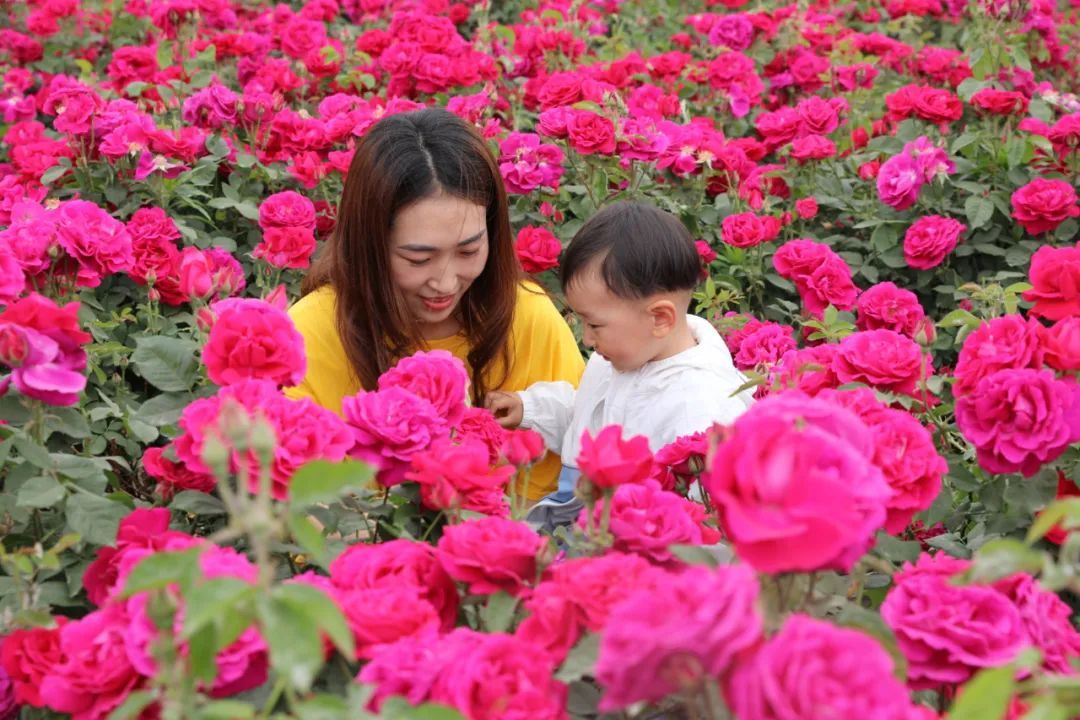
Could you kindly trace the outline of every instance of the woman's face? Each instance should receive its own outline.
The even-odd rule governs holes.
[[[455,312],[465,292],[484,269],[489,253],[485,207],[440,191],[437,195],[417,201],[398,212],[390,234],[390,264],[392,281],[408,309],[421,325],[423,335],[427,340],[447,337],[461,330]]]

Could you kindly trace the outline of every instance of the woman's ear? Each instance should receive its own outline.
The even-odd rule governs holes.
[[[679,313],[672,301],[667,299],[661,299],[653,302],[648,305],[647,310],[652,322],[652,333],[654,337],[659,338],[665,337],[668,334],[675,328]]]

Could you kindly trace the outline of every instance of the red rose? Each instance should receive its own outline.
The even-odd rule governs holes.
[[[817,215],[819,208],[818,203],[814,197],[798,199],[795,204],[797,214],[803,219],[812,219]]]
[[[1048,179],[1039,177],[1012,193],[1013,217],[1032,235],[1053,231],[1066,220],[1080,215],[1076,190],[1067,181],[1056,179]]]
[[[316,241],[312,229],[305,227],[273,227],[264,231],[262,240],[251,253],[254,257],[262,259],[274,267],[299,269],[309,267],[310,258],[316,247]]]
[[[538,93],[538,97],[542,109],[546,110],[555,107],[572,105],[582,99],[581,90],[582,78],[577,73],[571,72],[554,73],[546,80]]]
[[[622,484],[643,482],[650,477],[653,467],[653,458],[647,438],[639,435],[625,440],[622,437],[622,428],[616,424],[601,429],[595,437],[587,430],[582,437],[580,450],[577,460],[581,472],[598,488],[612,488]]]
[[[973,95],[970,100],[972,106],[984,112],[997,115],[1026,115],[1028,108],[1028,99],[1021,92],[1000,90],[993,88],[984,88]]]
[[[544,539],[524,523],[502,518],[483,518],[445,527],[438,544],[436,554],[441,565],[454,580],[469,584],[469,592],[475,594],[489,594],[501,591],[517,596],[536,581],[538,556],[547,543]]]
[[[1080,316],[1073,316],[1059,320],[1043,334],[1043,342],[1045,350],[1045,361],[1048,366],[1063,372],[1071,372],[1080,371]]]
[[[546,228],[534,226],[526,226],[519,231],[516,239],[515,248],[519,260],[524,270],[529,273],[537,273],[557,267],[562,246],[558,239]]]
[[[726,216],[722,222],[721,231],[721,237],[724,242],[734,247],[743,248],[752,247],[773,240],[780,234],[780,222],[773,216],[759,216],[752,212],[745,212]]]
[[[51,629],[41,628],[34,628],[27,630],[16,629],[4,638],[0,648],[0,665],[11,679],[14,686],[16,702],[40,708],[45,706],[41,693],[42,680],[63,660],[60,645],[60,627]],[[58,618],[59,622],[63,623],[63,618]]]
[[[1080,486],[1075,482],[1067,477],[1062,470],[1058,470],[1058,489],[1054,500],[1060,500],[1073,497],[1080,497]],[[1048,541],[1058,545],[1063,544],[1069,533],[1059,524],[1053,527],[1047,532],[1045,536]]]
[[[825,159],[835,156],[837,151],[835,144],[828,138],[818,135],[810,135],[792,141],[791,157],[800,162]]]
[[[1054,321],[1080,315],[1080,245],[1073,247],[1056,248],[1048,246],[1040,247],[1032,257],[1029,273],[1029,279],[1033,288],[1023,293],[1023,299],[1035,303],[1029,313]]]
[[[616,148],[614,124],[607,118],[590,111],[578,111],[571,116],[567,124],[570,145],[579,153],[583,155],[598,154],[613,154]]]
[[[922,87],[915,96],[912,110],[916,116],[930,122],[941,124],[959,120],[963,112],[963,104],[959,97],[947,90],[929,87]]]
[[[144,469],[148,475],[158,481],[156,491],[167,500],[171,499],[176,492],[183,490],[193,490],[206,493],[212,492],[217,482],[213,475],[201,473],[192,470],[182,463],[170,461],[165,455],[165,448],[147,448],[144,453],[142,461]]]
[[[457,428],[456,438],[470,437],[481,441],[488,449],[488,456],[490,464],[496,464],[501,454],[506,437],[506,431],[498,422],[490,411],[479,407],[470,407],[465,410],[464,415]]]
[[[530,429],[515,429],[507,432],[504,441],[502,455],[511,464],[517,466],[532,464],[544,454],[545,447],[542,435]]]
[[[489,461],[489,451],[485,443],[473,438],[465,438],[461,445],[445,440],[434,442],[428,450],[417,453],[412,457],[412,469],[405,477],[420,484],[422,504],[430,509],[455,511],[468,510],[494,516],[508,516],[509,508],[504,495],[515,469],[508,465],[492,468]]]

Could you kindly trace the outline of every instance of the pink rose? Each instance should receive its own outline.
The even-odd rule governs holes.
[[[437,441],[424,451],[416,453],[412,458],[412,470],[406,473],[405,478],[420,484],[422,505],[431,509],[453,511],[468,510],[505,518],[510,512],[505,495],[506,490],[515,470],[511,465],[491,467],[487,445],[473,438],[465,438],[461,444],[454,444],[447,440]]]
[[[312,201],[306,197],[294,191],[283,191],[271,195],[264,199],[259,207],[259,226],[265,231],[274,228],[305,228],[315,230],[316,218],[315,207]]]
[[[9,366],[12,370],[9,376],[0,376],[0,397],[4,394],[10,384],[14,384],[20,393],[52,405],[75,405],[87,382],[84,373],[87,363],[87,356],[83,346],[92,340],[92,336],[80,329],[77,315],[80,304],[75,302],[59,307],[51,300],[35,292],[6,306],[0,313],[0,364]]]
[[[648,439],[642,436],[637,436],[624,440],[622,436],[622,428],[616,424],[604,428],[594,437],[587,429],[583,435],[577,462],[582,473],[596,488],[609,489],[622,484],[643,482],[650,476],[653,465],[653,457],[649,448]]]
[[[906,154],[899,154],[890,158],[881,166],[877,176],[877,185],[880,201],[896,210],[904,210],[915,204],[924,181],[922,169],[914,159]]]
[[[780,389],[795,389],[814,397],[824,389],[835,388],[841,384],[833,369],[833,365],[839,346],[835,344],[825,344],[787,352],[773,368],[773,385]]]
[[[752,212],[745,212],[726,216],[723,220],[721,226],[721,237],[724,242],[734,247],[743,248],[752,247],[776,239],[781,229],[779,221],[775,217],[769,216],[760,216]]]
[[[570,145],[579,153],[583,155],[601,154],[608,155],[614,153],[616,146],[614,125],[608,118],[586,110],[579,110],[572,115],[567,123],[567,129]]]
[[[1080,316],[1080,244],[1074,247],[1057,248],[1046,245],[1039,248],[1032,257],[1029,272],[1029,278],[1033,288],[1023,293],[1024,300],[1035,303],[1029,314],[1051,320],[1058,320],[1071,316]]]
[[[557,663],[561,663],[581,636],[584,620],[581,610],[568,593],[552,582],[540,583],[524,603],[524,607],[529,613],[518,626],[515,635],[545,651]]]
[[[482,442],[487,447],[489,463],[496,464],[501,456],[507,433],[501,426],[489,410],[477,407],[467,407],[462,419],[455,429],[455,439],[471,438]]]
[[[885,504],[892,493],[878,468],[872,463],[873,443],[865,426],[849,409],[793,391],[765,398],[737,419],[729,436],[716,448],[710,471],[701,479],[718,511],[721,528],[733,543],[738,556],[762,572],[804,572],[828,568],[849,569],[869,547],[885,518]]]
[[[26,287],[26,277],[23,268],[15,254],[6,244],[0,244],[0,304],[6,305],[16,300],[24,291]]]
[[[264,260],[274,267],[283,268],[301,269],[309,267],[311,255],[316,250],[316,242],[313,229],[305,227],[270,227],[263,232],[262,239],[252,252],[252,256]]]
[[[214,303],[210,308],[217,316],[210,331],[208,340],[202,351],[202,358],[211,380],[219,385],[228,385],[244,379],[265,379],[284,386],[295,386],[303,380],[306,370],[306,362],[303,339],[285,312],[261,300],[231,298]]]
[[[379,467],[377,479],[386,488],[403,482],[413,456],[431,445],[433,441],[448,436],[449,426],[431,402],[399,386],[390,386],[375,392],[362,391],[356,395],[343,399],[343,415],[353,433],[355,442],[350,455],[375,464]]]
[[[838,150],[832,140],[820,135],[809,135],[792,141],[791,158],[802,163],[812,160],[819,160],[834,157]]]
[[[671,491],[681,486],[683,492],[705,468],[705,459],[710,449],[710,438],[704,431],[681,437],[660,449],[656,454],[652,478],[658,482],[664,490]]]
[[[145,450],[142,459],[143,467],[147,475],[158,481],[156,492],[168,501],[179,491],[186,490],[193,490],[210,494],[216,486],[218,480],[212,475],[193,471],[182,463],[172,461],[165,456],[165,448],[153,447]]]
[[[515,248],[518,258],[525,272],[532,274],[542,272],[557,267],[562,247],[561,243],[550,231],[545,228],[533,226],[526,226],[519,231],[516,239]]]
[[[391,387],[400,387],[430,402],[448,425],[458,424],[464,415],[469,379],[463,362],[444,349],[424,352],[419,352],[398,361],[396,365],[379,378],[378,386],[381,391]]]
[[[857,303],[857,316],[856,325],[859,330],[889,329],[912,338],[921,332],[927,341],[932,341],[934,336],[934,327],[927,317],[915,293],[897,286],[891,282],[880,282],[862,292]]]
[[[980,466],[989,473],[1021,472],[1026,477],[1033,475],[1044,465],[1058,458],[1072,442],[1080,441],[1080,387],[1071,382],[1057,380],[1051,371],[1026,368],[999,370],[981,380],[971,394],[959,397],[956,403],[956,420],[958,429],[975,448]]]
[[[797,214],[802,219],[813,219],[818,213],[819,207],[815,198],[811,197],[797,200],[795,204]]]
[[[657,481],[650,479],[643,482],[618,486],[612,496],[608,530],[613,537],[613,550],[636,554],[662,566],[677,566],[681,563],[668,549],[673,545],[710,545],[719,542],[721,536],[715,529],[704,525],[705,513],[703,506],[690,501],[675,493],[663,490]],[[591,519],[584,510],[578,521],[580,528],[600,527],[605,511],[606,501],[601,500],[594,506]]]
[[[562,561],[549,569],[550,579],[537,588],[538,593],[549,581],[562,596],[570,599],[577,607],[583,626],[593,632],[598,632],[608,624],[610,614],[615,606],[633,592],[653,590],[670,581],[670,573],[651,564],[641,556],[615,552],[610,552],[602,556],[579,558]]]
[[[40,695],[42,680],[64,661],[60,645],[60,631],[67,618],[57,617],[58,627],[48,628],[13,629],[0,643],[0,668],[10,679],[13,685],[14,697],[16,702],[39,708],[45,707],[45,699]]]
[[[511,132],[500,144],[499,167],[509,193],[528,194],[543,186],[558,189],[559,181],[563,174],[564,152],[556,145],[542,143],[538,134]]]
[[[1048,179],[1039,177],[1015,191],[1011,197],[1013,210],[1012,217],[1020,223],[1028,234],[1035,235],[1053,231],[1067,219],[1080,216],[1080,208],[1076,191],[1067,181],[1058,179]]]
[[[925,395],[926,391],[920,390],[920,383],[925,381],[932,373],[929,356],[910,338],[891,330],[878,329],[853,333],[842,340],[833,364],[833,369],[841,383],[859,382],[884,391],[915,397]]]
[[[135,263],[131,238],[124,224],[114,218],[94,203],[81,200],[70,200],[63,203],[56,212],[57,239],[61,247],[79,264],[78,281],[81,286],[97,287],[103,278],[116,273],[129,271]]]
[[[396,642],[404,638],[436,636],[439,632],[441,624],[438,610],[421,593],[420,589],[412,586],[396,586],[385,584],[378,587],[335,591],[333,595],[343,612],[356,641],[356,658],[369,658],[382,646]]]
[[[839,127],[840,121],[836,107],[827,100],[818,96],[812,96],[799,102],[795,109],[798,115],[800,126],[800,132],[805,135],[829,135]]]
[[[185,247],[181,253],[179,269],[180,278],[179,283],[180,291],[185,295],[192,298],[205,299],[212,297],[225,297],[241,292],[246,285],[243,268],[229,252],[220,248],[211,248],[205,251],[194,247]]]
[[[963,223],[953,219],[935,215],[929,215],[920,218],[908,228],[905,234],[903,245],[905,259],[910,267],[922,270],[928,270],[940,265],[959,243],[961,236],[967,229]]]
[[[844,260],[830,250],[830,254],[823,263],[806,276],[794,280],[805,308],[813,317],[822,318],[826,308],[831,305],[841,310],[849,310],[853,308],[860,290],[854,284],[850,267]]]
[[[874,718],[878,720],[913,720],[914,707],[904,686],[896,679],[893,659],[868,633],[841,627],[800,614],[789,616],[779,632],[757,650],[749,661],[739,663],[725,687],[725,694],[732,709],[741,720],[789,720],[795,718]]]
[[[1080,632],[1074,627],[1071,619],[1072,610],[1058,595],[1042,588],[1036,580],[1029,575],[1022,573],[997,581],[993,587],[1010,599],[1017,608],[1031,644],[1043,653],[1043,667],[1047,672],[1074,676],[1077,672],[1072,661],[1080,655]]]
[[[965,338],[953,373],[956,379],[953,390],[955,396],[960,397],[972,393],[982,379],[1001,369],[1029,368],[1040,369],[1043,365],[1044,350],[1042,342],[1043,328],[1035,319],[1026,319],[1016,313],[995,318],[983,323]]]
[[[789,326],[771,322],[767,322],[744,338],[740,344],[738,352],[734,355],[733,359],[737,367],[742,370],[774,365],[787,351],[796,349],[796,343],[792,335],[793,329]]]
[[[881,605],[881,617],[895,634],[900,651],[908,661],[908,686],[914,690],[935,689],[943,685],[960,685],[982,668],[1001,666],[1013,660],[1028,643],[1020,613],[1011,601],[993,588],[975,585],[961,586],[950,583],[951,577],[967,569],[971,563],[940,554],[935,556],[923,554],[915,565],[906,564],[903,571],[893,576],[894,586]]]
[[[1045,332],[1043,339],[1045,351],[1045,361],[1047,365],[1061,372],[1071,372],[1080,371],[1080,316],[1061,319]]]
[[[723,677],[739,664],[740,655],[759,642],[762,632],[762,620],[757,605],[759,590],[754,573],[748,565],[714,568],[692,567],[656,588],[633,593],[613,608],[608,625],[602,635],[595,676],[605,692],[599,706],[602,711],[619,710],[639,702],[657,702],[701,680]]]
[[[715,47],[724,47],[737,51],[743,51],[750,47],[753,41],[755,30],[754,26],[748,18],[741,13],[720,16],[708,31],[708,42]]]
[[[429,545],[409,540],[400,539],[377,544],[352,544],[330,564],[329,573],[334,587],[341,591],[377,590],[391,588],[411,588],[435,608],[440,621],[439,626],[445,631],[453,627],[457,618],[459,598],[454,582],[436,559],[435,549]]]
[[[213,129],[217,129],[236,123],[239,98],[231,89],[215,82],[209,86],[195,92],[185,99],[182,106],[181,117],[185,123]]]
[[[450,576],[459,582],[468,583],[470,594],[489,594],[501,591],[517,596],[537,580],[537,558],[547,542],[526,524],[512,520],[492,517],[466,521],[461,524],[446,526],[437,546],[437,557]]]

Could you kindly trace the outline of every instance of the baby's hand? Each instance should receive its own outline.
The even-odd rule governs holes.
[[[518,393],[497,391],[487,393],[485,401],[485,407],[492,412],[499,424],[505,428],[515,428],[521,423],[523,416],[523,403]]]

